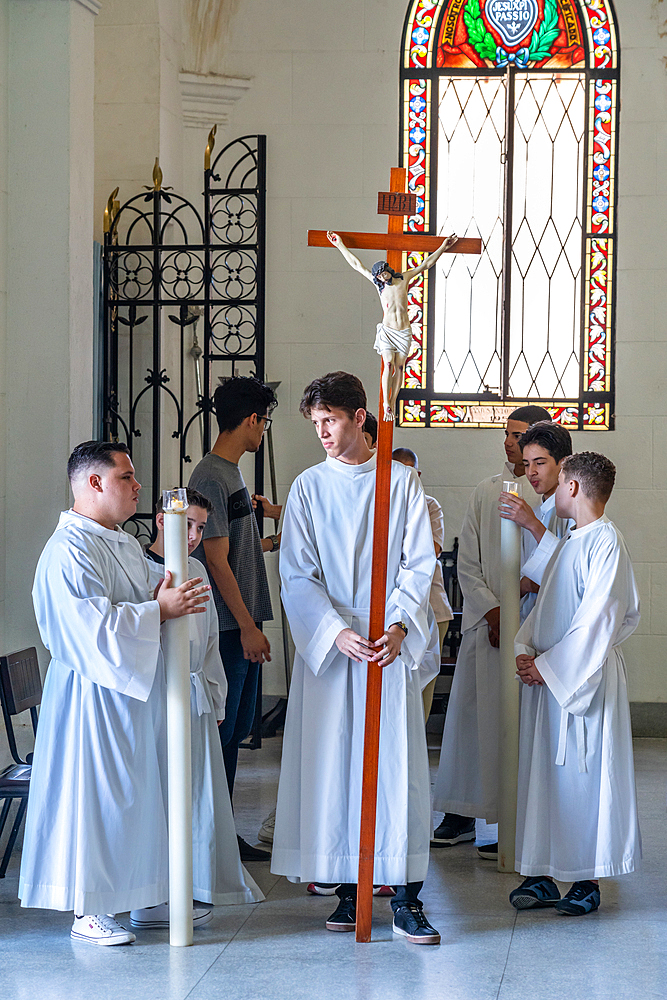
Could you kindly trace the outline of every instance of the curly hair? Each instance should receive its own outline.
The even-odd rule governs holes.
[[[590,500],[606,503],[612,492],[615,481],[616,471],[614,464],[602,454],[593,452],[582,452],[570,456],[565,459],[562,466],[562,472],[566,481],[576,480],[583,492]]]

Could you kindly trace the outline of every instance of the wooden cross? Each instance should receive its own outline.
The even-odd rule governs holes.
[[[367,669],[367,686],[357,904],[356,937],[357,942],[369,942],[371,937],[379,740],[382,676],[383,669],[379,663],[369,663]],[[415,196],[406,193],[406,169],[391,168],[390,192],[379,193],[378,213],[389,215],[387,234],[337,231],[348,248],[386,251],[386,262],[395,271],[401,273],[403,252],[434,252],[446,238],[403,232],[405,216],[415,212]],[[381,390],[378,412],[378,430],[369,637],[374,642],[384,634],[393,428],[393,421],[383,419],[383,402]],[[447,252],[481,254],[481,239],[459,239]],[[332,247],[325,231],[309,230],[308,246]]]

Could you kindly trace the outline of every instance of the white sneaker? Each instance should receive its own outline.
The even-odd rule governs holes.
[[[275,817],[276,811],[275,808],[263,822],[258,834],[258,840],[265,843],[272,844],[274,839]]]
[[[165,902],[156,906],[132,910],[130,914],[130,922],[133,927],[146,928],[169,928],[169,904]],[[193,906],[193,927],[202,926],[210,921],[213,915],[212,908],[202,904]]]
[[[117,922],[113,914],[104,914],[100,915],[86,915],[78,917],[75,916],[70,935],[73,939],[85,941],[93,944],[105,946],[129,944],[136,940],[135,935]]]

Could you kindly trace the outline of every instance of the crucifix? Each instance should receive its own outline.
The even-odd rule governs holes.
[[[432,252],[431,264],[443,252],[481,254],[481,240],[437,237],[403,232],[405,217],[416,213],[416,195],[406,192],[406,169],[391,168],[390,192],[379,193],[377,213],[389,215],[387,233],[329,232],[322,230],[308,230],[308,245],[322,247],[337,246],[349,263],[377,285],[383,308],[383,323],[379,324],[375,347],[382,357],[381,385],[378,427],[369,638],[375,642],[385,632],[385,613],[389,514],[394,411],[405,359],[409,352],[411,334],[407,311],[407,284],[424,267],[414,268],[400,286],[403,252]],[[356,941],[369,942],[371,937],[381,695],[383,669],[380,664],[368,662],[367,684],[356,928]],[[348,250],[369,249],[386,251],[386,260],[369,272]]]

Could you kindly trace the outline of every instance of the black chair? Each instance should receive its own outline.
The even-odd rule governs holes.
[[[27,806],[33,753],[26,754],[26,761],[18,755],[12,717],[30,709],[33,730],[36,734],[38,717],[37,706],[41,703],[42,687],[36,648],[32,647],[0,658],[0,698],[10,752],[15,763],[0,772],[0,800],[4,800],[0,814],[0,838],[4,832],[13,800],[19,800],[18,808],[0,866],[0,878],[4,878]]]

